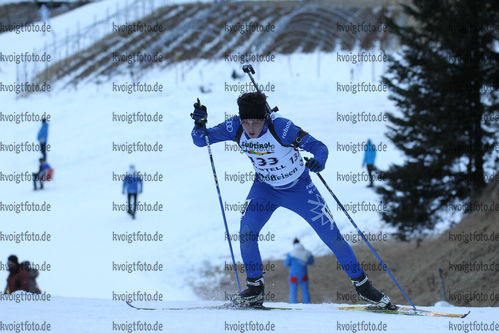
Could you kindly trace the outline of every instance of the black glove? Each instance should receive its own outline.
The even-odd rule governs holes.
[[[194,108],[194,112],[192,113],[191,114],[191,118],[195,120],[194,121],[196,125],[196,127],[201,128],[203,124],[207,122],[207,110],[206,106],[203,105],[202,106],[198,98],[197,103],[193,104]]]
[[[307,161],[306,166],[307,167],[313,172],[317,172],[316,173],[323,171],[321,170],[324,170],[324,165],[318,160],[314,158],[312,158]]]

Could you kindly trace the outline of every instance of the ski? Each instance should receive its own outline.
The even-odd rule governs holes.
[[[229,303],[220,305],[210,306],[185,307],[177,307],[179,308],[171,307],[160,308],[144,307],[140,307],[133,305],[130,301],[126,301],[126,304],[135,309],[140,310],[173,310],[171,311],[178,310],[198,310],[202,309],[217,310],[300,310],[298,309],[289,308],[275,307],[268,307],[264,306],[258,307],[234,307]]]
[[[400,314],[412,316],[422,316],[437,317],[460,318],[465,318],[470,312],[463,314],[455,314],[438,312],[426,310],[415,309],[408,307],[396,306],[396,309],[391,310],[377,307],[370,305],[365,306],[351,306],[337,307],[341,310],[358,311],[363,311],[380,313],[395,314]]]

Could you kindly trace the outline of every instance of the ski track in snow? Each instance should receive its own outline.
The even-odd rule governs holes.
[[[411,332],[434,332],[457,331],[466,332],[466,328],[471,332],[471,328],[497,323],[497,308],[426,307],[421,309],[429,309],[437,311],[463,314],[471,310],[470,314],[465,319],[404,316],[400,315],[352,312],[336,309],[341,304],[300,304],[272,303],[271,305],[297,309],[288,311],[278,310],[267,311],[241,310],[186,310],[182,311],[170,310],[149,311],[132,309],[123,302],[89,298],[76,298],[54,297],[48,302],[23,302],[6,306],[4,302],[0,302],[3,325],[19,323],[29,316],[29,322],[37,324],[51,324],[51,332],[100,332],[133,330],[133,324],[137,329],[141,325],[156,325],[157,330],[161,327],[164,332],[316,332]],[[216,305],[221,302],[179,302],[135,302],[139,305],[165,307],[186,307]],[[30,315],[20,315],[19,310]]]

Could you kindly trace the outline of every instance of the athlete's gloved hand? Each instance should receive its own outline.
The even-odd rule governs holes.
[[[324,171],[324,165],[318,160],[314,158],[312,158],[307,161],[306,166],[307,167],[313,172],[321,172],[323,169]]]
[[[195,120],[194,121],[197,127],[200,128],[202,127],[202,124],[207,122],[207,110],[206,106],[202,105],[201,105],[199,98],[196,103],[192,106],[194,106],[194,111],[195,112],[191,113],[191,118]]]

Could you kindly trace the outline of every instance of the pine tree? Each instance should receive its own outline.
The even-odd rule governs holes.
[[[492,162],[493,152],[497,152],[498,142],[496,132],[499,127],[498,111],[499,65],[499,54],[494,50],[499,38],[499,0],[414,0],[411,5],[403,5],[404,11],[410,19],[404,28],[387,17],[388,28],[399,38],[402,47],[398,57],[389,57],[389,68],[382,81],[391,91],[390,99],[394,101],[398,112],[388,114],[389,123],[387,137],[406,155],[404,165],[391,165],[386,174],[387,182],[375,189],[389,207],[382,215],[382,219],[398,229],[397,235],[399,239],[421,238],[441,220],[442,213],[458,200],[474,201],[485,186],[484,169],[486,161]]]

